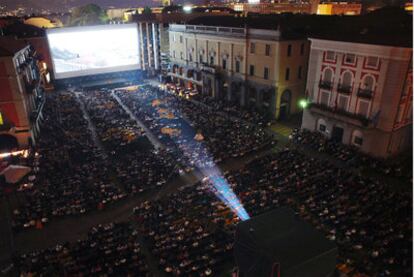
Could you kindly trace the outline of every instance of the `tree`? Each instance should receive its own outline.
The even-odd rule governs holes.
[[[95,4],[88,4],[88,5],[77,7],[73,9],[71,15],[69,23],[70,26],[80,26],[91,25],[104,24],[108,21],[108,17],[106,13],[102,8]]]
[[[146,6],[143,11],[143,14],[151,14],[152,12],[151,8],[147,6]]]

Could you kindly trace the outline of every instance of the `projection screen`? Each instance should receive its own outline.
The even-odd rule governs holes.
[[[110,25],[62,28],[52,29],[47,29],[47,36],[53,64],[54,67],[55,79],[60,79],[105,73],[139,69],[139,53],[137,24],[122,24],[120,25]]]

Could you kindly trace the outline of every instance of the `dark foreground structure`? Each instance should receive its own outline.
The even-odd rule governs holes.
[[[256,217],[238,224],[236,231],[236,238],[234,248],[235,257],[239,272],[238,276],[243,277],[251,277],[255,276],[268,277],[286,277],[305,276],[314,277],[332,276],[335,270],[336,260],[338,252],[335,243],[328,240],[321,233],[306,222],[295,216],[294,211],[287,207],[283,207]]]

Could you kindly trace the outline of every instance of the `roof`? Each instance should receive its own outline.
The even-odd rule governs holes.
[[[13,56],[18,52],[26,47],[28,44],[21,40],[19,40],[13,37],[0,37],[0,57]]]
[[[282,33],[282,37],[287,38],[304,36],[308,37],[342,41],[381,45],[408,47],[412,47],[412,15],[399,8],[384,8],[365,15],[357,16],[326,16],[303,14],[290,14],[292,13],[266,15],[250,14],[246,17],[238,16],[227,16],[199,17],[188,21],[187,24],[192,25],[219,26],[227,27],[264,29],[277,30],[279,27]]]
[[[355,17],[343,17],[338,20],[332,22],[324,28],[312,31],[309,37],[336,41],[351,42],[389,46],[412,48],[413,37],[412,24],[412,15],[399,8],[386,8],[378,10],[366,15]]]
[[[281,276],[327,276],[335,270],[337,252],[337,248],[335,243],[326,239],[323,234],[306,222],[297,217],[292,209],[284,206],[273,211],[254,217],[249,220],[239,223],[236,228],[236,239],[234,249],[236,261],[242,276],[269,276],[274,264],[280,264]]]

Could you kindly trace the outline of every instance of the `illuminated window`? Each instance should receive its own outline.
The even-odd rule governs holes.
[[[3,125],[4,124],[3,119],[1,112],[0,113],[0,125]]]

